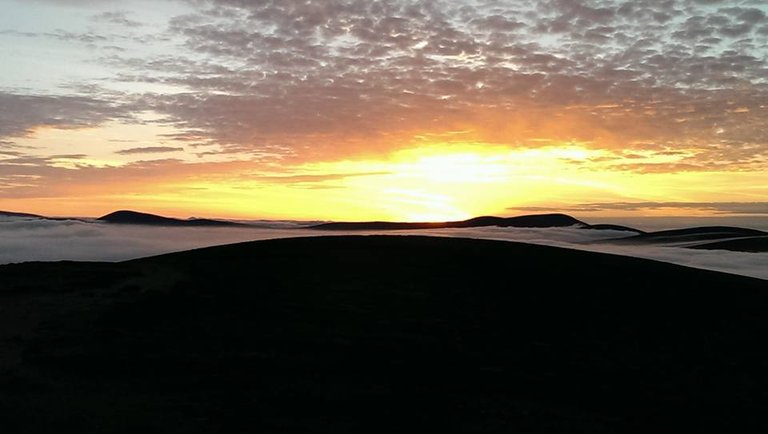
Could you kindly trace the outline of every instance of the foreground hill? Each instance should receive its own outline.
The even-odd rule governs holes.
[[[639,259],[507,242],[423,237],[353,236],[285,239],[223,246],[121,263],[31,263],[0,267],[0,386],[0,425],[5,433],[135,433],[271,432],[332,433],[457,432],[476,433],[585,433],[764,432],[768,427],[764,413],[768,400],[768,282]]]

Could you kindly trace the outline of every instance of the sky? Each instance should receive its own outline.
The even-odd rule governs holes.
[[[382,0],[0,0],[0,205],[1,210],[72,216],[96,216],[125,208],[181,217],[347,220],[450,220],[487,214],[504,215],[559,211],[581,216],[768,215],[768,0],[540,0]]]

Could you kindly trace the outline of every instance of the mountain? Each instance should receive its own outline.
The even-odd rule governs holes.
[[[709,226],[703,227],[687,228],[644,233],[635,236],[606,240],[606,242],[615,243],[657,244],[674,243],[684,243],[711,240],[722,240],[736,238],[762,236],[768,236],[768,233],[759,230],[735,227],[721,226]]]
[[[536,228],[563,227],[576,227],[586,229],[610,230],[634,232],[638,234],[644,233],[643,231],[625,226],[606,224],[591,225],[568,215],[562,214],[543,214],[539,215],[528,215],[508,217],[483,216],[461,221],[445,222],[386,222],[382,221],[360,222],[337,222],[325,223],[309,227],[309,229],[346,231],[351,230],[409,230],[452,228],[499,227]]]
[[[768,252],[768,235],[763,235],[763,236],[739,238],[706,243],[690,246],[690,248],[704,250],[724,250],[755,253],[764,252]]]
[[[646,232],[638,229],[626,226],[613,224],[595,224],[593,225],[591,224],[586,228],[596,230],[609,230],[616,231],[633,232],[637,234],[646,234]]]
[[[16,217],[37,218],[47,218],[42,216],[34,214],[25,213],[13,212],[4,211],[0,211],[0,218],[1,216],[10,217]]]
[[[166,226],[209,226],[207,227],[249,226],[245,224],[225,221],[206,219],[191,219],[185,220],[126,210],[120,210],[98,218],[97,220],[108,223],[121,224],[151,225]]]
[[[338,222],[326,223],[310,227],[309,229],[326,230],[401,230],[424,229],[485,227],[492,226],[530,228],[563,227],[575,226],[588,227],[589,225],[579,220],[564,214],[544,214],[540,215],[529,215],[513,217],[505,217],[484,216],[462,221],[444,222],[384,222],[380,221],[364,222]]]
[[[216,247],[119,263],[27,263],[0,267],[0,425],[5,433],[50,433],[142,432],[187,433],[243,432],[374,433],[412,432],[551,433],[767,432],[768,364],[764,342],[768,341],[768,282],[640,259],[510,242],[409,236],[346,236],[284,239]]]

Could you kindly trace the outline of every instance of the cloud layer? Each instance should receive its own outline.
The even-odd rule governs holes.
[[[302,236],[334,235],[300,228],[302,224],[293,222],[260,222],[262,227],[250,229],[228,228],[177,228],[124,225],[112,225],[71,220],[67,221],[50,221],[34,219],[0,217],[0,264],[27,261],[83,260],[90,261],[118,261],[196,248],[236,242]],[[590,244],[591,242],[630,235],[625,232],[563,228],[529,229],[491,227],[487,228],[399,231],[385,233],[403,235],[411,234],[504,240],[580,249],[652,259],[694,267],[727,272],[768,279],[768,270],[765,266],[768,254],[697,250],[660,246],[616,246],[608,244]],[[341,231],[338,235],[350,235]],[[355,233],[372,234],[377,232]]]
[[[344,147],[343,140],[383,138],[389,148],[415,134],[471,129],[475,138],[517,146],[530,145],[535,137],[550,142],[577,140],[603,147],[667,152],[676,148],[697,148],[690,157],[676,162],[678,170],[706,170],[721,165],[751,167],[764,163],[768,140],[766,120],[768,22],[764,11],[750,2],[675,2],[563,1],[521,2],[467,1],[460,2],[360,1],[263,1],[213,0],[200,2],[202,11],[173,19],[168,30],[183,40],[190,53],[189,57],[159,59],[154,68],[137,72],[195,90],[188,94],[154,98],[151,103],[194,131],[202,131],[229,147],[272,145],[271,152],[349,153],[356,147]],[[622,162],[621,170],[676,170],[670,163],[661,168],[641,162]]]
[[[536,207],[524,206],[508,208],[512,210],[530,212],[591,212],[614,211],[641,211],[669,209],[706,211],[716,214],[729,214],[768,215],[768,202],[620,202],[593,203],[586,203],[573,206],[567,206],[555,208],[549,207]]]
[[[137,110],[153,110],[167,116],[190,137],[207,138],[231,152],[258,152],[309,159],[390,150],[409,143],[418,135],[468,130],[470,138],[515,146],[578,140],[599,147],[644,150],[655,153],[692,150],[691,154],[670,165],[617,159],[616,169],[629,171],[710,170],[722,167],[749,169],[764,167],[768,144],[766,123],[768,26],[764,4],[749,0],[728,2],[595,0],[580,2],[549,0],[539,2],[466,0],[462,1],[270,0],[196,0],[190,13],[167,17],[167,28],[141,37],[176,41],[183,49],[158,53],[134,49],[100,58],[100,62],[118,72],[108,80],[131,84],[160,84],[178,91],[124,95],[121,101]],[[93,124],[121,114],[102,101],[80,98],[1,96],[0,108],[21,105],[22,109],[0,123],[0,135],[16,135],[36,126]],[[99,46],[140,39],[131,29],[140,23],[123,9],[94,15],[94,21],[128,27],[127,33],[62,31],[47,35]]]

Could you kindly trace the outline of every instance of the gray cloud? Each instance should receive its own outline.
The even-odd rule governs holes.
[[[184,95],[146,95],[143,103],[176,119],[180,127],[218,142],[233,153],[253,149],[285,155],[304,155],[353,152],[360,140],[393,142],[391,136],[475,126],[481,138],[494,141],[502,123],[521,122],[519,132],[503,131],[508,145],[526,145],[524,136],[548,134],[553,141],[570,139],[612,143],[604,146],[635,147],[639,142],[679,148],[694,143],[710,146],[678,168],[706,171],[711,159],[725,155],[745,167],[761,166],[752,158],[768,154],[765,123],[768,88],[765,51],[768,39],[759,31],[765,20],[762,10],[742,1],[713,9],[714,3],[687,1],[592,1],[492,2],[486,1],[442,2],[335,0],[323,2],[290,1],[199,0],[199,13],[177,17],[170,22],[169,32],[183,40],[188,52],[149,59],[113,57],[111,63],[135,70],[121,79],[178,85],[192,90]],[[529,114],[539,112],[561,117],[561,122],[531,122]],[[355,134],[359,141],[345,144]]]
[[[68,6],[89,7],[96,5],[104,4],[109,3],[116,3],[120,0],[16,0],[17,2],[22,3],[32,2],[43,3],[48,3],[52,4]]]
[[[184,91],[121,95],[117,99],[136,111],[153,110],[167,116],[182,132],[170,139],[186,145],[218,143],[221,151],[300,159],[347,157],[357,153],[387,152],[409,144],[417,135],[472,129],[476,140],[513,146],[529,146],[576,141],[612,149],[669,151],[688,148],[696,151],[676,163],[618,162],[612,169],[638,172],[712,170],[724,167],[742,170],[765,170],[768,159],[768,63],[768,23],[760,1],[636,0],[545,0],[540,2],[473,0],[388,1],[347,0],[309,1],[289,0],[189,0],[196,12],[171,18],[166,28],[140,38],[179,42],[173,53],[146,55],[131,49],[99,58],[121,85],[136,83],[171,86]],[[100,107],[104,100],[92,98],[31,97],[10,120],[0,119],[0,136],[23,134],[36,125],[79,125],[116,117],[115,106]],[[118,36],[62,31],[45,35],[66,41],[104,46]],[[101,12],[95,19],[127,26],[135,24],[125,12]],[[49,113],[56,104],[65,116],[49,117],[28,111]],[[0,96],[0,108],[11,105]],[[66,3],[87,4],[91,2],[72,0]]]
[[[138,21],[129,18],[129,13],[124,11],[110,11],[108,12],[104,12],[93,16],[92,19],[96,21],[105,22],[118,25],[129,27],[140,27],[144,25],[144,24]]]
[[[32,129],[39,127],[69,128],[92,127],[109,120],[118,119],[130,119],[130,113],[126,108],[115,103],[100,99],[81,96],[44,96],[12,94],[0,91],[0,138],[28,135]]]

